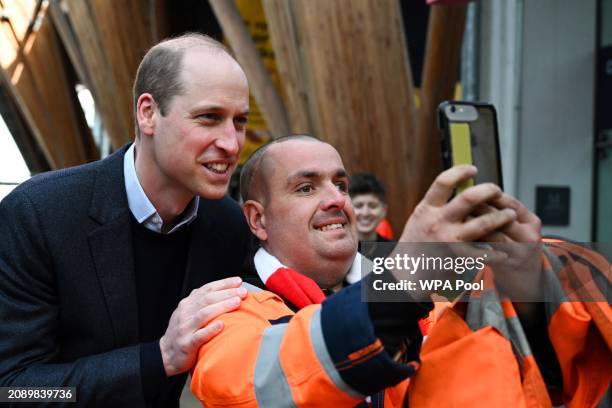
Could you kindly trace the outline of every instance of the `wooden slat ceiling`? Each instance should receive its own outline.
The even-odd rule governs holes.
[[[146,0],[64,0],[62,7],[66,14],[74,31],[76,41],[82,55],[81,64],[89,81],[89,86],[109,136],[113,147],[117,148],[133,140],[134,132],[132,98],[131,89],[136,70],[141,59],[154,42],[153,36],[165,36],[164,27],[160,28],[155,18],[155,24],[151,24],[150,17],[156,13],[149,13],[150,2]]]
[[[250,85],[250,92],[254,97],[268,125],[269,130],[274,138],[288,135],[290,131],[285,105],[275,85],[260,56],[253,40],[234,1],[235,0],[208,0],[223,30],[225,37],[228,41],[236,58],[244,70]]]
[[[0,28],[0,72],[4,85],[20,110],[26,123],[51,167],[58,168],[82,163],[93,159],[89,130],[84,124],[83,114],[77,102],[71,68],[67,61],[64,50],[51,21],[47,16],[47,9],[44,4],[33,0],[24,0],[17,2],[3,1],[0,5],[3,18]]]
[[[39,145],[24,119],[20,110],[16,105],[12,93],[10,93],[5,85],[0,84],[0,114],[14,138],[14,140],[30,172],[34,174],[50,170],[51,168]]]

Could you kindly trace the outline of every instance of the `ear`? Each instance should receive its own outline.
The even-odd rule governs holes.
[[[267,233],[265,224],[265,220],[264,209],[262,204],[256,201],[252,200],[247,200],[243,205],[243,212],[246,218],[248,225],[252,232],[259,240],[263,242],[267,240]]]
[[[151,94],[147,93],[144,93],[139,96],[136,106],[136,120],[141,134],[147,136],[152,136],[154,133],[156,120],[159,113],[156,102]]]

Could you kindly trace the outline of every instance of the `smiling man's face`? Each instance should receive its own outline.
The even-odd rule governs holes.
[[[231,175],[237,165],[240,152],[244,144],[247,118],[249,107],[249,94],[246,76],[236,61],[224,52],[214,52],[202,47],[186,51],[182,63],[182,79],[185,92],[174,97],[165,116],[156,108],[154,117],[155,123],[152,151],[157,170],[156,183],[161,184],[161,189],[172,190],[175,195],[200,196],[210,199],[220,199],[226,194]]]
[[[270,147],[262,164],[267,176],[265,181],[267,194],[265,199],[262,223],[264,227],[263,246],[284,264],[313,279],[323,288],[332,288],[341,282],[351,265],[357,249],[357,236],[355,226],[355,215],[348,192],[348,178],[339,154],[331,145],[317,141],[295,140],[277,144]]]

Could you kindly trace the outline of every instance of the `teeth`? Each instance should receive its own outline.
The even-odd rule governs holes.
[[[209,169],[213,171],[218,173],[222,173],[226,172],[229,166],[227,163],[214,163],[210,164],[206,164],[205,166]]]
[[[334,223],[336,224],[331,224],[318,228],[319,230],[324,231],[339,229],[343,229],[343,225],[339,223]]]

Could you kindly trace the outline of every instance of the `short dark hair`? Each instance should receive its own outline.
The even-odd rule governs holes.
[[[182,82],[181,73],[182,63],[185,51],[191,48],[203,46],[226,53],[231,56],[231,52],[221,43],[213,38],[204,34],[196,33],[186,33],[177,37],[166,39],[152,47],[144,56],[138,68],[133,85],[133,107],[136,135],[140,136],[136,118],[136,113],[138,98],[144,93],[150,93],[159,107],[162,116],[166,115],[168,108],[173,97],[182,94],[185,90]]]
[[[372,173],[361,172],[353,174],[350,178],[349,189],[349,195],[352,197],[365,194],[374,194],[381,202],[386,204],[386,189],[382,182]]]
[[[244,164],[240,174],[240,194],[243,202],[254,198],[257,192],[261,192],[265,187],[264,178],[261,172],[261,165],[268,149],[273,145],[294,140],[307,140],[321,142],[318,138],[307,134],[296,134],[277,138],[255,150]]]

